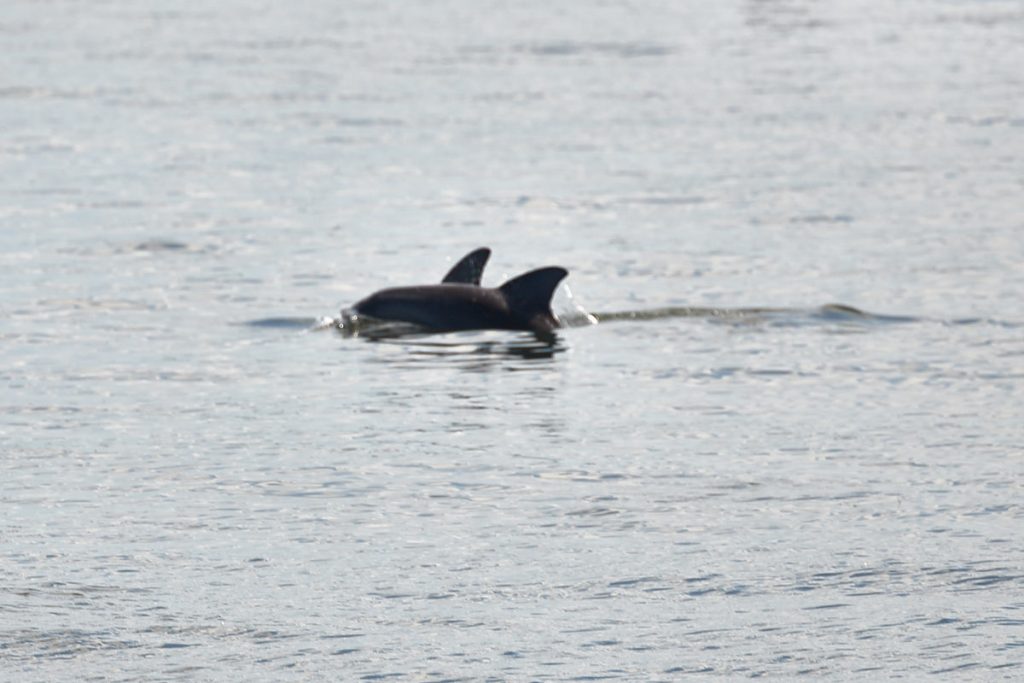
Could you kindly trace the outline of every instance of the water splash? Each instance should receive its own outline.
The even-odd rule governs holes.
[[[594,325],[599,322],[598,318],[586,310],[575,298],[567,283],[562,283],[556,292],[552,305],[553,312],[561,327],[584,327]]]

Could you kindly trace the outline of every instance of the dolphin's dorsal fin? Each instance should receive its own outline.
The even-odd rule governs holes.
[[[455,264],[443,279],[442,283],[450,283],[480,285],[482,273],[487,262],[491,252],[489,248],[484,247],[472,251]]]
[[[508,304],[510,312],[536,331],[549,332],[558,326],[550,307],[550,303],[555,289],[568,273],[566,269],[559,267],[545,267],[522,274],[503,284],[499,289]]]

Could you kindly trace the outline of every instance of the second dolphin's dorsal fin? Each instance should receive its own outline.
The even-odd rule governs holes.
[[[450,283],[480,285],[482,273],[491,253],[489,248],[483,247],[472,251],[457,262],[443,278],[442,283]]]
[[[504,297],[512,314],[520,319],[535,331],[549,332],[559,326],[550,308],[551,299],[557,286],[569,274],[566,269],[559,267],[545,267],[522,274],[503,284],[499,290]]]

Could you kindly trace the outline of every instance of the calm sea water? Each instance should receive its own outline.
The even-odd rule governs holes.
[[[0,7],[0,673],[2,681],[554,680],[797,677],[866,680],[944,673],[955,680],[1019,680],[1024,670],[1024,23],[1020,3],[976,0],[671,2],[92,2],[9,0]],[[471,333],[373,342],[313,326],[381,286],[435,282],[464,253],[483,244],[494,249],[485,284],[553,263],[572,272],[555,308],[580,323],[580,306],[603,321],[566,328],[552,346],[515,333]]]

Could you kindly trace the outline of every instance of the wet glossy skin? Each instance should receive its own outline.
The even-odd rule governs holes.
[[[512,314],[505,299],[498,290],[463,284],[443,284],[423,286],[394,288],[379,291],[356,304],[353,309],[360,314],[383,320],[408,322],[436,330],[453,331],[479,329],[531,329],[529,322],[518,318]]]

